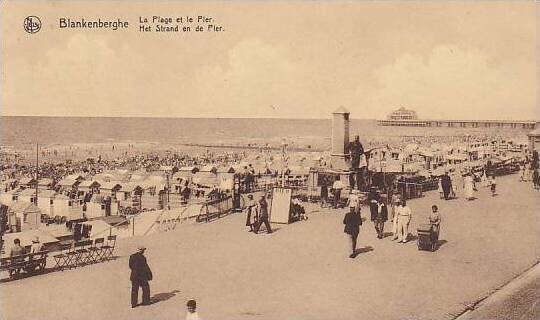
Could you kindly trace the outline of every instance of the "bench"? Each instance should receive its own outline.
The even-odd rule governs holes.
[[[0,271],[7,271],[11,277],[18,275],[24,270],[27,274],[32,274],[43,271],[45,268],[48,255],[48,251],[42,251],[35,253],[29,253],[19,256],[0,258]]]

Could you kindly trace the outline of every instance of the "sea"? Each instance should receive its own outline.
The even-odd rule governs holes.
[[[4,146],[14,146],[38,143],[42,145],[85,143],[136,142],[169,143],[225,143],[229,141],[278,141],[284,138],[291,140],[298,139],[329,141],[332,133],[332,119],[284,119],[214,118],[153,118],[131,117],[48,117],[26,116],[2,116],[0,120],[0,143]],[[364,140],[381,138],[427,136],[462,136],[472,134],[501,134],[503,133],[487,129],[391,127],[379,126],[374,119],[350,119],[350,136],[357,134]],[[525,136],[526,131],[514,129],[506,133],[510,135]]]

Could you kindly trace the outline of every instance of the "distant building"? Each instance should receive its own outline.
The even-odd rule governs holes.
[[[536,124],[536,128],[532,132],[528,133],[529,147],[530,151],[532,151],[536,150],[536,151],[540,150],[540,122],[537,122]]]
[[[413,110],[406,109],[402,107],[402,108],[392,111],[385,120],[377,120],[379,126],[394,126],[417,127],[439,127],[462,128],[487,128],[510,129],[533,129],[535,126],[535,121],[524,121],[502,120],[437,120],[419,119],[417,113]]]
[[[417,113],[413,110],[405,109],[404,107],[398,108],[400,109],[395,110],[387,116],[388,121],[389,120],[416,120],[419,118],[418,117]]]

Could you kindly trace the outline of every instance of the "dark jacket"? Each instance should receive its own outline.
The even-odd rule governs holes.
[[[345,223],[344,233],[346,233],[350,235],[358,235],[359,231],[359,227],[362,223],[361,216],[359,213],[348,212],[345,216],[343,222],[344,225]]]
[[[371,190],[368,195],[368,199],[370,210],[370,215],[371,221],[373,221],[377,219],[378,207],[377,203],[380,201],[380,197],[379,192]],[[373,202],[376,201],[378,202]]]
[[[268,204],[266,200],[264,199],[260,199],[262,200],[259,200],[260,211],[259,214],[261,219],[268,219],[269,215],[268,214]]]
[[[452,185],[451,179],[450,176],[449,176],[445,174],[441,178],[441,184],[442,188],[447,190],[451,189]]]
[[[152,273],[147,263],[146,257],[138,252],[131,255],[129,259],[129,266],[131,270],[130,281],[139,281],[144,282],[152,280]]]
[[[363,145],[359,142],[353,141],[349,143],[349,150],[350,154],[354,157],[358,157],[364,153]]]
[[[377,220],[385,222],[388,220],[388,211],[386,203],[381,206],[381,211],[379,214],[377,209]]]

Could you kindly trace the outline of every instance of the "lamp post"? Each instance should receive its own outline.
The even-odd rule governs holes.
[[[287,148],[287,144],[285,138],[282,138],[282,176],[281,183],[282,187],[285,187],[285,172],[288,166],[287,161],[288,163]]]

